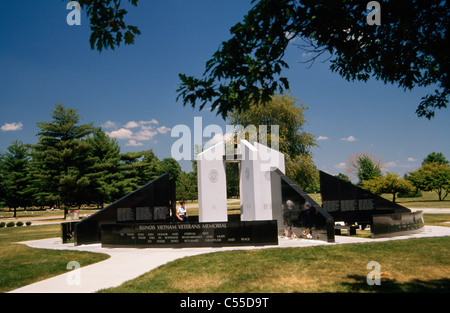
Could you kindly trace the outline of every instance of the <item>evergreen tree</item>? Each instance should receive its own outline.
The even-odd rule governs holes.
[[[373,179],[378,178],[383,176],[380,167],[381,161],[376,159],[377,158],[365,152],[363,153],[357,153],[350,156],[348,160],[349,166],[349,170],[355,174],[359,180],[357,186],[361,187],[364,181]]]
[[[93,203],[97,203],[98,207],[103,207],[103,203],[109,203],[114,200],[118,199],[121,195],[119,182],[123,179],[123,175],[120,171],[119,165],[120,157],[120,148],[116,140],[108,137],[102,130],[100,127],[94,129],[92,136],[87,139],[89,146],[89,154],[93,159],[94,163],[91,169],[90,180],[91,178],[91,186],[89,194],[89,200]]]
[[[157,157],[152,150],[141,151],[143,158],[136,164],[138,173],[139,182],[139,186],[142,186],[163,174],[160,167],[161,166],[160,161]]]
[[[142,186],[165,173],[169,173],[171,179],[178,180],[181,172],[181,167],[175,159],[169,158],[165,158],[161,162],[152,150],[144,150],[146,151],[130,152],[120,154],[119,168],[123,178],[117,185],[122,195],[124,195]]]
[[[172,158],[164,158],[160,163],[159,165],[158,176],[162,175],[165,173],[169,173],[169,178],[175,180],[173,181],[178,182],[180,178],[182,172],[180,164],[174,159]]]
[[[129,152],[120,154],[119,169],[123,177],[121,181],[116,185],[118,186],[120,195],[123,196],[131,192],[141,186],[140,184],[140,180],[138,176],[138,172],[139,160],[142,156],[142,152]]]
[[[1,176],[0,187],[3,191],[3,197],[5,204],[10,208],[14,208],[14,217],[16,217],[16,209],[20,206],[25,207],[31,204],[30,186],[31,184],[29,173],[29,165],[30,159],[27,147],[20,141],[14,141],[11,146],[9,146],[6,153],[2,156],[1,167]]]
[[[67,109],[61,104],[56,104],[55,108],[52,112],[52,122],[39,122],[37,124],[41,131],[37,134],[39,139],[37,144],[33,146],[33,158],[35,162],[34,171],[34,176],[39,186],[40,192],[38,197],[45,200],[50,204],[63,204],[65,207],[65,214],[67,214],[67,206],[74,205],[79,206],[87,200],[90,189],[91,180],[89,176],[93,163],[93,159],[89,154],[89,143],[85,138],[93,132],[92,124],[86,124],[78,125],[80,120],[80,116],[75,109]]]
[[[2,182],[4,181],[3,172],[3,158],[4,158],[2,153],[0,153],[0,208],[4,206],[5,191]]]
[[[368,155],[363,155],[359,158],[358,162],[359,166],[359,170],[357,173],[358,179],[359,177],[359,182],[361,183],[366,180],[368,180],[379,177],[382,177],[382,173],[380,167],[376,164],[374,162]]]
[[[191,172],[185,173],[187,172],[182,171],[176,184],[176,200],[180,201],[185,200],[194,200],[198,199],[197,177],[196,172]]]

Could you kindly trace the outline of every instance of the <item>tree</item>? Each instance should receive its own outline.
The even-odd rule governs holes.
[[[125,153],[120,153],[120,160],[119,164],[120,170],[123,176],[123,179],[120,186],[122,195],[125,195],[142,186],[143,185],[139,185],[138,178],[137,164],[142,156],[142,152],[129,152]]]
[[[422,165],[429,163],[436,162],[440,164],[449,164],[449,162],[441,152],[437,153],[435,152],[431,152],[433,153],[428,154],[426,158],[423,160]]]
[[[240,195],[240,173],[238,164],[234,163],[225,163],[226,183],[227,194],[227,198],[239,197]]]
[[[78,0],[81,8],[86,11],[87,15],[90,19],[91,35],[89,40],[91,49],[95,49],[100,52],[104,49],[110,49],[114,50],[116,46],[119,47],[123,40],[126,45],[134,44],[135,37],[140,34],[138,27],[131,25],[125,25],[124,18],[127,12],[121,4],[121,0],[94,0]],[[132,6],[137,6],[138,0],[127,0]]]
[[[373,156],[368,153],[358,153],[349,157],[348,161],[349,165],[349,169],[358,177],[359,181],[356,185],[361,186],[364,181],[373,179],[378,177],[382,177],[382,173],[380,167],[381,162]]]
[[[212,102],[212,108],[224,117],[233,109],[246,110],[252,102],[268,102],[274,94],[289,89],[288,79],[279,75],[288,65],[283,59],[290,40],[298,37],[306,42],[299,47],[312,53],[311,64],[323,53],[330,53],[330,69],[350,81],[367,81],[371,76],[386,83],[391,83],[408,90],[419,87],[437,85],[434,93],[424,96],[416,111],[417,115],[432,119],[436,109],[447,108],[449,92],[449,56],[446,49],[450,10],[445,0],[386,0],[382,2],[381,14],[381,25],[376,26],[369,22],[368,0],[253,0],[254,6],[243,19],[230,29],[231,39],[222,43],[221,47],[206,64],[203,78],[179,74],[181,82],[178,91],[184,105],[198,106],[202,109],[207,103]],[[91,34],[90,39],[91,49],[102,50],[119,46],[124,38],[125,44],[134,44],[135,36],[140,34],[138,27],[125,24],[124,18],[127,13],[120,0],[79,0],[81,8],[85,9],[90,20]],[[127,0],[132,5],[137,7],[138,0]]]
[[[205,65],[205,71],[201,79],[181,73],[177,99],[181,98],[184,105],[198,106],[202,110],[206,104],[212,103],[212,109],[225,118],[229,112],[247,110],[252,103],[267,103],[275,93],[289,89],[288,79],[281,76],[282,70],[289,67],[284,60],[284,55],[291,40],[299,37],[305,42],[299,47],[312,53],[311,64],[323,53],[330,54],[330,69],[350,81],[366,81],[372,77],[385,83],[396,84],[407,91],[419,87],[436,85],[435,92],[424,96],[416,111],[417,115],[432,119],[436,109],[447,108],[450,81],[448,78],[450,65],[449,56],[445,48],[450,21],[450,8],[445,1],[435,0],[387,0],[382,2],[380,27],[367,22],[367,1],[355,0],[338,1],[334,0],[262,0],[254,1],[255,5],[242,20],[230,29],[231,38],[221,44],[219,49]]]
[[[191,172],[185,173],[187,172],[182,171],[176,184],[176,201],[189,200],[193,200],[198,199],[197,177],[196,172]]]
[[[1,208],[4,204],[4,200],[6,191],[5,190],[2,182],[4,181],[3,172],[3,163],[4,163],[3,159],[4,157],[2,153],[0,151],[0,206]]]
[[[91,168],[91,172],[89,176],[91,180],[91,186],[89,194],[89,202],[97,203],[98,207],[103,207],[103,203],[108,203],[116,199],[120,198],[120,182],[122,181],[123,177],[119,167],[120,153],[120,148],[116,140],[108,137],[102,130],[100,127],[94,129],[92,136],[87,139],[89,146],[89,155],[93,158],[94,162]]]
[[[29,173],[29,165],[30,159],[28,149],[21,141],[15,141],[7,148],[7,152],[2,156],[1,167],[0,169],[1,173],[0,189],[2,189],[4,194],[3,195],[4,201],[7,206],[14,209],[14,217],[16,217],[16,209],[21,206],[25,207],[31,204],[31,200],[30,187],[31,183]]]
[[[132,152],[124,153],[120,155],[120,167],[126,181],[123,185],[125,193],[128,193],[158,177],[167,172],[169,173],[171,179],[177,180],[182,169],[175,159],[167,158],[162,160],[161,162],[151,149],[146,151]]]
[[[67,214],[67,206],[74,205],[80,205],[86,201],[91,181],[89,176],[94,160],[89,154],[90,147],[86,137],[93,132],[92,124],[86,124],[78,125],[80,117],[75,109],[67,109],[61,104],[56,104],[51,116],[52,122],[42,122],[36,123],[40,129],[38,136],[38,143],[33,146],[32,156],[34,164],[33,168],[34,172],[33,174],[39,187],[40,192],[38,196],[53,204],[63,204],[65,208],[65,214]]]
[[[414,189],[412,185],[407,179],[399,178],[397,174],[393,173],[387,172],[385,177],[377,177],[367,180],[362,181],[362,187],[376,194],[388,193],[393,195],[393,202],[395,202],[397,193],[408,193],[413,191]]]
[[[450,192],[450,167],[448,164],[444,164],[437,162],[429,162],[423,164],[418,170],[409,173],[408,178],[415,186],[425,191],[432,191],[436,192],[438,196],[440,201],[444,200]]]
[[[288,155],[285,155],[285,163],[286,175],[291,179],[306,192],[318,192],[320,189],[319,171],[317,169],[310,155],[298,155],[292,158]]]
[[[143,156],[142,160],[136,164],[138,173],[137,175],[139,179],[139,187],[158,177],[162,174],[161,166],[161,162],[152,150],[146,150],[141,152]]]
[[[180,164],[173,158],[165,158],[160,162],[158,170],[158,176],[162,175],[166,173],[169,173],[169,179],[173,179],[176,182],[178,182],[180,178],[182,172]]]
[[[244,128],[250,125],[257,127],[265,126],[268,132],[266,141],[268,146],[272,146],[273,135],[271,126],[278,126],[278,133],[279,151],[285,155],[285,159],[286,175],[292,179],[303,188],[305,189],[313,183],[318,172],[313,163],[311,149],[317,145],[314,136],[304,130],[306,123],[303,113],[307,108],[304,104],[297,106],[297,100],[291,96],[285,94],[273,96],[271,101],[265,104],[257,103],[252,103],[249,110],[240,112],[236,109],[229,115],[230,123],[234,125],[242,125]],[[257,138],[262,144],[261,138]]]
[[[340,173],[334,176],[344,181],[351,183],[351,182],[350,178],[346,175],[342,173]]]

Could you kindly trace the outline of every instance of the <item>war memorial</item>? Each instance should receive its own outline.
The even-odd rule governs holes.
[[[62,223],[62,237],[64,242],[73,237],[76,246],[90,244],[101,243],[102,247],[167,248],[241,246],[278,245],[279,235],[288,237],[294,234],[303,238],[335,243],[335,234],[339,235],[344,228],[350,236],[358,229],[370,226],[372,238],[410,233],[419,230],[424,227],[423,212],[412,212],[408,209],[341,180],[324,172],[320,172],[322,202],[320,206],[285,175],[284,158],[283,154],[257,142],[252,143],[241,139],[234,149],[227,149],[225,142],[221,142],[198,154],[198,194],[199,208],[198,217],[190,216],[188,223],[181,223],[175,218],[176,191],[174,182],[165,174],[157,178],[93,215],[78,222]],[[226,178],[225,162],[239,162],[240,204],[240,214],[228,214],[227,209]]]

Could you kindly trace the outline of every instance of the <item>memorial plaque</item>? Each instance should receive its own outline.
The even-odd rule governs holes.
[[[281,207],[274,207],[273,210],[278,210],[282,212],[273,214],[278,217],[278,229],[279,235],[291,236],[293,232],[298,237],[302,237],[306,230],[305,237],[311,239],[323,240],[329,242],[335,242],[334,231],[334,219],[328,212],[319,205],[305,192],[300,188],[290,179],[279,170],[271,171],[271,181],[276,181],[277,179],[282,182],[278,185],[272,185],[272,197],[275,199],[280,192],[282,203]],[[339,207],[339,202],[332,201],[328,203],[327,209],[336,211]]]
[[[153,210],[149,207],[136,207],[136,221],[149,221],[153,220]]]
[[[135,221],[135,214],[133,209],[131,208],[117,208],[117,221],[120,222],[128,222]]]
[[[96,213],[89,217],[77,223],[75,227],[75,241],[76,245],[97,243],[101,241],[101,226],[104,224],[121,224],[151,222],[163,222],[167,223],[171,221],[171,210],[174,209],[175,201],[175,184],[173,180],[170,180],[168,174],[164,174]],[[140,241],[144,240],[142,235],[130,231],[129,233],[125,232],[121,235],[122,240],[129,242]]]
[[[375,238],[397,235],[404,233],[410,233],[421,229],[424,225],[423,212],[418,210],[417,212],[403,213],[390,214],[380,215],[373,216],[373,225],[371,229],[372,237]]]
[[[349,225],[358,223],[360,225],[371,225],[372,237],[391,235],[408,230],[415,230],[423,227],[423,217],[421,218],[410,210],[396,203],[390,201],[338,178],[320,171],[320,179],[322,200],[324,209],[337,221],[343,221]]]
[[[154,248],[158,247],[162,248],[171,247],[212,247],[236,245],[238,246],[247,245],[278,245],[277,223],[274,219],[273,221],[220,222],[216,223],[196,223],[164,224],[110,224],[102,225],[101,230],[101,242],[103,247],[150,247]]]
[[[167,207],[155,207],[154,210],[154,220],[166,220],[169,216],[169,208]]]

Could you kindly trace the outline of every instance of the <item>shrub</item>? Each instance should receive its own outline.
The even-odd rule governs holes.
[[[8,227],[14,227],[15,225],[15,223],[11,221],[12,222],[7,223],[6,227],[7,226]]]
[[[31,221],[27,221],[26,224],[26,226],[29,226],[33,223]]]
[[[0,228],[6,227],[4,226],[7,225],[3,222],[0,222]]]
[[[16,226],[20,226],[19,227],[24,225],[25,224],[21,221],[18,221],[16,224]]]

